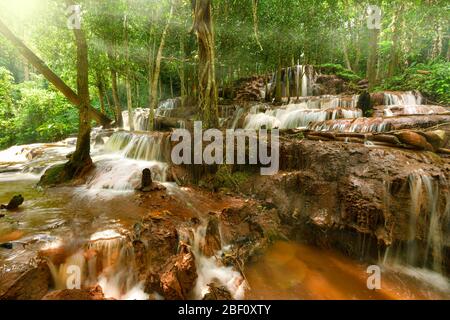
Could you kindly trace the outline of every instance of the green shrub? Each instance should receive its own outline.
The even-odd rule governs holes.
[[[426,64],[414,64],[404,71],[404,73],[390,78],[385,79],[382,83],[376,90],[387,90],[402,91],[417,90],[419,91],[433,102],[446,105],[450,104],[450,62],[441,61],[437,61]]]
[[[77,131],[78,121],[78,112],[60,93],[48,88],[47,82],[40,77],[36,77],[31,81],[26,82],[19,84],[14,84],[14,80],[8,70],[0,69],[0,149],[6,148],[15,144],[27,144],[37,142],[52,142],[61,140]]]
[[[316,66],[316,69],[320,70],[322,73],[327,74],[334,74],[341,78],[342,79],[351,82],[357,82],[361,80],[361,77],[356,74],[352,71],[345,68],[342,65],[338,64],[326,63],[328,64],[324,64]]]

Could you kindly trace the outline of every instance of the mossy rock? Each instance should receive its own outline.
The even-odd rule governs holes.
[[[47,170],[41,178],[38,184],[40,186],[54,186],[68,181],[66,172],[65,168],[65,164],[60,164],[52,167]]]

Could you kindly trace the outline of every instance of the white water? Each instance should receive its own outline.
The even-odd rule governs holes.
[[[357,118],[362,116],[362,111],[358,109],[352,108],[357,104],[358,96],[354,96],[350,100],[332,96],[325,96],[323,97],[316,97],[308,99],[302,99],[300,103],[292,103],[282,107],[264,112],[258,112],[259,108],[257,106],[252,109],[245,121],[244,129],[259,129],[263,127],[269,129],[276,128],[283,129],[306,128],[310,123],[344,118],[349,119]]]
[[[222,255],[224,248],[216,253],[215,256],[208,257],[203,254],[201,248],[206,232],[206,225],[199,227],[193,231],[192,247],[192,251],[194,254],[198,277],[193,292],[195,299],[202,299],[207,292],[208,294],[208,284],[214,283],[220,286],[225,286],[235,300],[244,300],[247,284],[241,274],[232,267],[224,266],[218,257]]]
[[[74,266],[78,268],[81,272],[81,277],[80,288],[89,287],[100,285],[106,298],[110,298],[124,300],[148,300],[149,294],[144,293],[143,283],[138,281],[134,265],[134,252],[132,248],[128,247],[124,237],[120,234],[113,230],[106,230],[93,234],[85,247],[66,259],[64,263],[58,266],[49,261],[49,266],[55,285],[55,290],[62,290],[73,284],[70,277]]]
[[[404,249],[397,246],[392,246],[387,249],[383,261],[384,264],[390,267],[395,267],[405,272],[409,270],[411,274],[415,274],[419,277],[430,278],[430,282],[442,287],[443,271],[443,259],[445,239],[445,232],[450,216],[450,193],[440,186],[447,185],[446,177],[433,177],[426,174],[420,169],[410,174],[409,183],[411,201],[410,216],[408,230],[408,240]],[[447,283],[446,291],[450,291],[449,283]],[[445,202],[445,206],[439,205]],[[421,243],[417,242],[420,238]]]
[[[134,130],[139,131],[149,131],[150,127],[150,109],[146,109],[138,108],[133,110],[133,120]],[[128,111],[124,111],[122,112],[123,124],[123,129],[130,131],[130,121]]]
[[[422,95],[418,92],[409,91],[407,92],[386,92],[384,93],[385,97],[385,105],[389,106],[392,105],[407,105],[414,106],[421,105],[423,100],[423,99]]]
[[[173,98],[175,99],[169,99],[161,102],[158,107],[155,113],[156,117],[171,117],[172,115],[173,110],[174,110],[178,107],[180,102],[178,98]]]

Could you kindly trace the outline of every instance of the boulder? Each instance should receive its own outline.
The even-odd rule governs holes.
[[[50,271],[46,263],[41,263],[37,266],[27,270],[17,276],[14,280],[8,281],[9,285],[0,285],[4,290],[0,291],[0,300],[39,300],[45,296],[48,292],[51,280],[51,276]]]
[[[141,275],[146,275],[148,271],[152,272],[160,269],[162,265],[175,254],[177,253],[178,245],[178,232],[172,221],[163,217],[158,217],[149,215],[140,223],[135,226],[133,234],[131,235],[135,256],[135,263]]]
[[[227,290],[227,288],[223,286],[218,287],[213,283],[209,284],[208,283],[209,292],[205,294],[202,300],[218,300],[216,301],[223,300],[234,300],[232,297],[231,293]]]
[[[19,206],[23,204],[24,200],[25,199],[21,196],[23,195],[17,195],[13,197],[8,204],[9,205],[0,205],[0,209],[12,210],[16,210]]]
[[[434,151],[433,146],[429,143],[428,142],[426,138],[425,138],[421,135],[412,131],[402,131],[400,132],[395,134],[395,135],[401,142],[415,147],[421,150],[432,151]]]
[[[175,256],[168,262],[164,268],[160,278],[160,290],[165,299],[170,300],[185,300],[189,298],[189,294],[194,287],[197,279],[197,273],[194,254],[186,247],[184,247],[181,253]]]
[[[219,227],[219,221],[217,217],[211,217],[208,222],[206,233],[204,240],[201,246],[203,254],[208,257],[214,256],[216,252],[220,250],[222,246],[221,243],[221,239]]]
[[[42,298],[42,300],[75,300],[79,301],[98,300],[105,300],[105,296],[104,296],[102,288],[99,286],[86,289],[69,289],[54,291],[49,293]]]

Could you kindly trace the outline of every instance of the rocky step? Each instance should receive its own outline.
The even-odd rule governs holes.
[[[420,115],[441,114],[450,114],[450,110],[446,108],[441,106],[431,105],[396,105],[388,106],[383,105],[374,107],[374,116],[377,117],[389,116],[390,117],[394,116],[409,115]]]
[[[438,126],[441,127],[450,125],[450,114],[446,114],[444,115],[414,115],[391,117],[378,117],[368,118],[346,119],[330,120],[312,123],[308,127],[308,129],[314,131],[348,132],[361,133],[371,133],[395,131],[405,129],[425,129]]]

